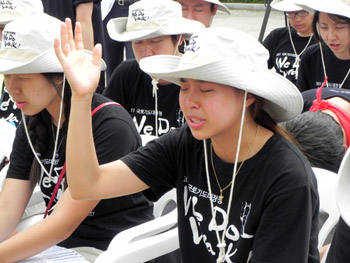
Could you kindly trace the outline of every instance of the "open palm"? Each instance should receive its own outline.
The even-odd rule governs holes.
[[[70,19],[66,19],[65,23],[62,23],[61,28],[61,43],[57,38],[55,41],[55,52],[63,68],[66,77],[72,89],[72,94],[80,96],[90,95],[94,92],[98,85],[101,69],[101,56],[102,54],[101,45],[97,44],[94,48],[92,56],[90,51],[84,50],[82,35],[81,25],[76,22],[75,33],[75,39],[73,36],[72,25]]]

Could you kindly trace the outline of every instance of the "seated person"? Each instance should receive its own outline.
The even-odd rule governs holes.
[[[310,45],[311,45],[317,42],[313,37],[312,26],[313,15],[300,7],[293,4],[292,0],[273,0],[270,7],[283,12],[288,20],[287,26],[272,30],[262,43],[269,50],[270,56],[268,63],[268,68],[270,69],[274,68],[277,72],[291,81],[292,81],[295,85],[298,77],[298,70],[301,56]]]
[[[44,13],[19,17],[6,25],[3,33],[5,37],[16,36],[0,48],[0,73],[5,74],[5,82],[9,93],[24,116],[17,129],[10,158],[10,162],[4,185],[0,194],[0,262],[15,262],[32,256],[54,245],[74,249],[92,262],[107,247],[114,236],[121,231],[149,220],[153,217],[153,205],[140,193],[101,201],[97,200],[76,201],[71,196],[65,174],[65,161],[69,156],[66,152],[67,129],[69,125],[69,113],[71,109],[71,92],[53,48],[54,40],[60,38],[61,21]],[[137,149],[142,142],[128,113],[120,106],[101,95],[94,93],[88,112],[92,116],[91,129],[99,164],[111,161]],[[46,205],[45,218],[36,224],[18,233],[15,232],[35,187],[38,183]],[[92,60],[92,53],[84,49],[83,53]],[[24,57],[18,62],[18,54]],[[80,158],[84,158],[84,153],[80,153]],[[92,83],[97,87],[99,81]],[[32,56],[23,56],[29,52]]]
[[[127,60],[121,63],[114,71],[103,94],[105,96],[120,103],[131,115],[139,133],[145,135],[161,136],[173,129],[181,127],[184,123],[184,117],[178,102],[178,96],[180,87],[165,80],[153,78],[141,70],[139,66],[140,59],[150,56],[162,54],[173,55],[180,55],[178,48],[182,42],[184,35],[189,36],[196,28],[203,27],[201,23],[183,18],[180,4],[171,0],[142,0],[132,4],[129,8],[129,16],[112,19],[109,21],[107,26],[110,37],[117,41],[131,41],[135,59]]]

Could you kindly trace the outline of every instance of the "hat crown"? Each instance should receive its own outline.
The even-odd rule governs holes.
[[[42,1],[40,0],[0,0],[0,24],[2,23],[6,23],[15,19],[16,18],[26,15],[36,13],[41,13],[43,12],[43,8]]]
[[[172,18],[177,18],[182,17],[182,9],[180,4],[174,1],[168,0],[161,0],[163,1],[155,0],[142,0],[137,2],[129,7],[129,12],[127,24],[138,23],[145,23],[150,21],[158,23],[160,25]]]
[[[185,48],[185,53],[181,59],[180,65],[204,63],[215,61],[232,61],[232,63],[240,63],[244,66],[261,67],[267,67],[267,62],[269,55],[267,49],[252,36],[248,34],[238,30],[216,27],[218,28],[207,28],[199,31],[192,35],[188,44]],[[229,50],[232,52],[227,52]]]
[[[34,14],[21,17],[13,21],[6,25],[3,31],[3,40],[1,44],[1,50],[8,49],[15,49],[21,51],[31,52],[37,54],[53,48],[55,38],[60,38],[60,27],[61,21],[55,18],[44,13],[39,14]]]

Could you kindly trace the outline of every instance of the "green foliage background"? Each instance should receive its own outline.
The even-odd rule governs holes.
[[[249,3],[260,4],[264,4],[265,2],[265,0],[221,0],[221,2],[226,3]]]

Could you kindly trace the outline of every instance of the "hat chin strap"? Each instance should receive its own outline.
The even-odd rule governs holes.
[[[211,209],[212,217],[218,242],[217,246],[219,249],[219,255],[216,261],[218,263],[225,263],[226,252],[225,233],[226,233],[232,201],[235,182],[235,178],[237,173],[237,166],[241,145],[241,143],[246,109],[247,91],[245,91],[244,95],[244,99],[241,117],[240,128],[237,146],[234,167],[232,177],[232,182],[230,190],[230,194],[228,204],[226,215],[226,218],[224,218],[223,222],[228,222],[224,226],[221,238],[220,238],[218,226],[216,220],[216,216],[214,208],[212,191],[210,181],[208,165],[208,158],[207,151],[206,140],[203,140],[204,148],[205,162],[205,166],[208,188],[209,192]]]
[[[155,96],[155,133],[158,138],[158,94],[157,92],[159,88],[158,89],[159,78],[154,77],[150,77],[152,78],[152,94],[154,98]],[[174,52],[174,54],[172,55],[176,56],[177,51],[181,41],[182,35],[179,35],[179,36]]]

